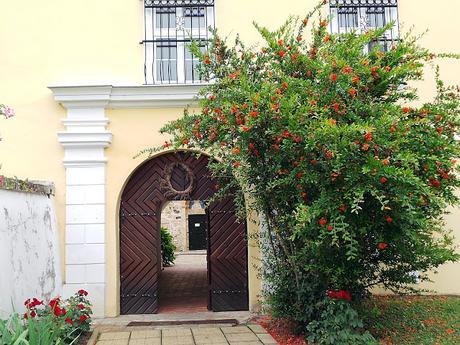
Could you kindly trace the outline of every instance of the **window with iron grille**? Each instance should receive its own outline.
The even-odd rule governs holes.
[[[368,48],[370,50],[374,49],[379,44],[382,50],[389,50],[392,45],[396,43],[399,35],[398,18],[398,0],[330,0],[331,32],[338,34],[354,32],[359,33],[363,33],[369,30],[381,28],[395,21],[394,27],[386,31],[379,40],[371,43]]]
[[[145,37],[142,42],[145,48],[145,58],[144,71],[146,84],[176,84],[201,83],[200,77],[197,71],[198,59],[191,54],[188,48],[193,40],[202,45],[203,52],[211,34],[209,28],[215,28],[214,0],[144,0]]]

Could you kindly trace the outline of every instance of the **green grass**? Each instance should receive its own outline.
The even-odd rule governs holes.
[[[460,345],[460,297],[428,296],[397,297],[393,296],[380,296],[372,299],[366,306],[366,310],[364,311],[366,327],[372,332],[377,339],[381,339],[381,344],[396,345]]]

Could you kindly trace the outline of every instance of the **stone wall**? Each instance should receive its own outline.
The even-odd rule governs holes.
[[[161,226],[167,228],[173,236],[174,242],[177,248],[177,251],[188,251],[189,240],[188,237],[188,215],[201,214],[205,214],[205,208],[203,203],[199,201],[170,201],[164,205],[161,215]]]
[[[50,188],[40,188],[26,192],[15,190],[8,190],[6,184],[0,187],[0,318],[8,315],[13,311],[23,312],[24,308],[23,304],[25,299],[32,297],[49,300],[61,293],[62,285],[60,271],[59,246],[53,196],[44,191]]]

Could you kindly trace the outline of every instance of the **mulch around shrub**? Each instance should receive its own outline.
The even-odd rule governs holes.
[[[293,324],[285,320],[275,319],[268,316],[259,316],[251,321],[259,324],[281,345],[309,345],[302,335],[293,335]]]

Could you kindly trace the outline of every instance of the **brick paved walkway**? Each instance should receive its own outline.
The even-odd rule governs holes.
[[[207,311],[208,295],[207,269],[206,254],[202,255],[193,254],[189,255],[185,254],[179,254],[173,267],[165,267],[160,278],[159,298],[160,306],[159,313],[194,313]]]
[[[121,331],[101,331],[98,338],[96,345],[257,345],[273,345],[277,343],[260,325],[250,325],[248,326],[224,327],[203,327],[181,328],[170,328],[143,330]]]

